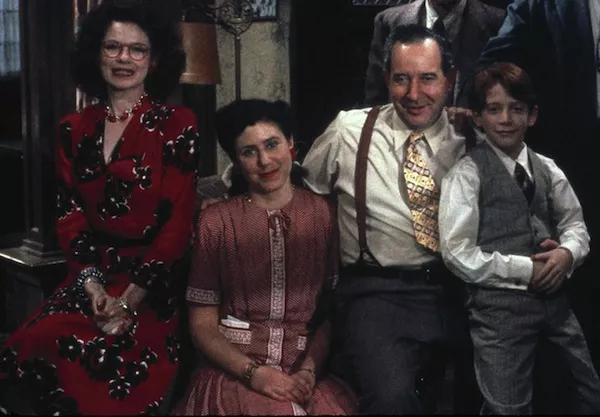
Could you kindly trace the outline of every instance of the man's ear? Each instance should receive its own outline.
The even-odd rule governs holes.
[[[447,88],[448,92],[452,91],[454,87],[456,80],[457,70],[455,66],[452,66],[450,70],[446,73]]]
[[[528,120],[528,126],[531,127],[534,125],[537,120],[538,114],[538,106],[536,105],[534,105],[529,113]]]

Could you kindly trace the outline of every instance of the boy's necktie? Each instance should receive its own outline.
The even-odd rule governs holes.
[[[535,187],[533,183],[530,179],[523,166],[517,162],[515,168],[514,175],[518,185],[523,192],[529,204],[530,204],[533,198],[534,192]]]

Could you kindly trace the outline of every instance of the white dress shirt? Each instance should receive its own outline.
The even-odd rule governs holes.
[[[453,41],[457,36],[460,30],[463,12],[465,8],[467,0],[459,0],[443,19],[444,26],[448,36],[448,40]],[[425,0],[426,17],[425,26],[430,29],[433,27],[439,16],[435,9],[429,4],[429,0]]]
[[[448,40],[451,42],[455,42],[459,34],[461,26],[463,13],[466,6],[467,0],[459,0],[443,19],[444,26],[446,31]],[[425,26],[430,29],[432,29],[439,16],[437,12],[430,4],[429,0],[425,0]],[[451,95],[452,101],[447,103],[447,105],[454,105],[451,103],[456,103],[457,97],[460,90],[459,85],[460,79],[458,70],[457,68],[456,78],[457,82],[454,86],[452,96]],[[455,47],[455,50],[453,54],[456,60],[457,51]]]
[[[533,261],[527,256],[485,252],[477,245],[479,218],[479,194],[480,182],[477,165],[467,156],[458,162],[443,180],[441,193],[439,219],[441,253],[445,262],[451,271],[467,282],[487,287],[526,290],[531,279],[533,268]],[[564,247],[572,253],[574,261],[571,270],[581,263],[589,251],[590,238],[585,225],[580,204],[564,173],[550,158],[537,154],[548,170],[551,181],[550,197],[554,204],[560,247]],[[489,141],[488,142],[512,176],[517,161],[523,166],[530,178],[532,177],[525,145],[515,162]]]
[[[408,137],[412,131],[399,119],[392,103],[383,106],[375,124],[367,162],[366,217],[366,233],[368,246],[381,265],[415,268],[439,259],[416,242],[403,173],[403,165]],[[314,143],[303,163],[308,172],[305,182],[308,187],[319,194],[336,194],[338,207],[338,221],[340,233],[341,258],[344,265],[356,263],[359,255],[358,230],[356,221],[354,180],[356,156],[361,132],[370,108],[340,112],[326,130]],[[450,124],[445,111],[437,123],[424,131],[426,141],[418,141],[417,147],[427,164],[437,184],[441,184],[441,180],[464,152],[465,138],[456,134]]]

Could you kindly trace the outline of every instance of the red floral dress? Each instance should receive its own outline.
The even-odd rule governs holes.
[[[105,163],[103,152],[104,112],[102,105],[93,105],[61,120],[57,147],[58,201],[57,233],[60,245],[67,258],[69,275],[49,299],[9,338],[0,354],[0,378],[8,378],[11,386],[20,385],[33,399],[32,408],[39,414],[96,414],[155,414],[177,368],[179,344],[176,336],[178,287],[185,284],[186,276],[175,271],[189,245],[194,207],[198,141],[195,115],[188,109],[157,104],[146,98],[135,112],[113,152],[109,163]],[[106,290],[112,296],[120,296],[131,282],[148,290],[145,300],[138,308],[139,327],[134,333],[120,336],[104,335],[93,322],[89,301],[79,301],[74,289],[77,273],[87,266],[96,266],[106,275]]]

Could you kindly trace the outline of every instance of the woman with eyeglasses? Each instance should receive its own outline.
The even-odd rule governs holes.
[[[191,226],[195,202],[195,184],[198,150],[196,118],[188,108],[162,104],[177,83],[184,67],[185,57],[175,24],[161,10],[140,1],[107,0],[87,14],[78,31],[72,62],[75,84],[98,102],[61,119],[56,150],[58,202],[56,229],[59,243],[66,257],[68,276],[53,294],[8,340],[0,351],[0,412],[43,415],[73,415],[156,414],[175,374],[180,345],[175,334],[178,320],[176,294],[186,277],[176,270],[191,240]]]

